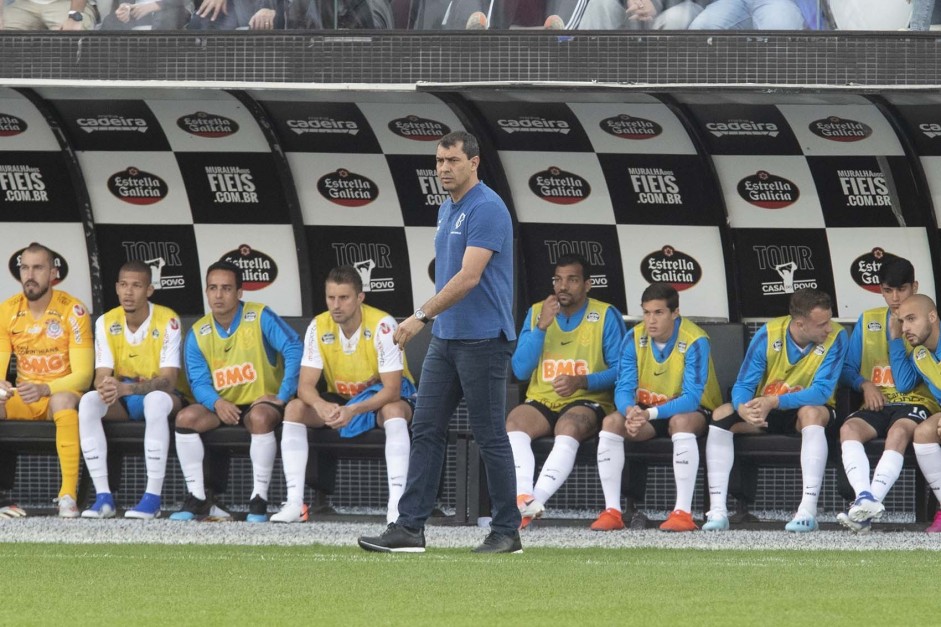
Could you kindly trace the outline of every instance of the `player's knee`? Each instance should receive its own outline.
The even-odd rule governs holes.
[[[79,397],[70,392],[58,392],[51,395],[49,403],[49,407],[52,412],[55,412],[64,410],[77,409],[79,401]]]
[[[829,413],[826,407],[819,406],[805,406],[798,409],[797,416],[798,425],[800,429],[810,426],[826,426],[829,420]]]
[[[704,416],[696,411],[691,413],[677,414],[670,419],[669,426],[669,432],[671,436],[680,433],[693,433],[698,435],[705,431],[706,424]]]
[[[149,421],[157,419],[165,420],[173,409],[173,400],[170,395],[162,391],[156,390],[150,392],[144,396],[143,403],[143,408],[145,420]]]
[[[602,430],[611,433],[623,436],[626,434],[625,425],[625,419],[623,415],[618,412],[613,413],[605,416],[602,422]]]
[[[83,395],[80,400],[78,408],[80,423],[84,424],[92,421],[101,420],[107,411],[107,405],[102,401],[98,391],[92,391]]]
[[[726,403],[715,409],[712,415],[712,422],[716,423],[725,419],[732,415],[734,413],[734,409],[731,403]]]
[[[195,428],[198,416],[196,406],[190,406],[182,409],[176,416],[175,425],[178,431],[181,429],[192,430]]]

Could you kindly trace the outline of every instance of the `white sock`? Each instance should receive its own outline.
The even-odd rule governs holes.
[[[410,450],[410,439],[408,429],[408,424],[404,418],[389,418],[384,421],[383,425],[386,440],[385,447],[385,458],[387,469],[389,496],[387,508],[387,522],[392,523],[398,519],[398,502],[404,490],[407,476]]]
[[[147,481],[146,492],[157,495],[161,494],[166,471],[166,467],[170,441],[170,434],[168,417],[172,410],[173,404],[172,398],[167,393],[160,391],[153,391],[144,396],[143,403],[143,409],[146,423],[144,440],[145,460],[147,475]]]
[[[843,463],[847,478],[857,497],[862,491],[871,491],[870,476],[870,467],[863,443],[855,440],[848,440],[843,442],[841,446]]]
[[[198,499],[204,500],[206,497],[203,470],[204,448],[200,435],[196,433],[187,433],[183,434],[176,432],[175,437],[176,452],[186,484],[188,492]]]
[[[541,471],[533,491],[533,496],[536,501],[543,504],[559,489],[572,471],[580,442],[570,436],[556,435],[554,445]]]
[[[710,498],[710,513],[727,516],[727,498],[729,477],[734,461],[734,436],[732,432],[715,426],[710,426],[706,444],[707,474]]]
[[[673,448],[673,465],[676,487],[676,498],[675,509],[691,513],[691,507],[700,458],[696,435],[692,433],[678,433],[672,436]]]
[[[535,460],[531,445],[531,438],[527,433],[520,431],[509,431],[508,435],[514,460],[518,495],[526,494],[530,496],[533,492],[533,483],[535,467]]]
[[[914,443],[913,446],[918,464],[929,486],[938,500],[941,501],[941,446],[934,443]]]
[[[288,503],[295,505],[302,505],[306,478],[306,469],[308,461],[309,451],[307,428],[304,424],[284,421],[282,428],[281,451],[283,467],[286,482],[287,494],[286,499]]]
[[[605,509],[615,509],[622,512],[621,501],[621,487],[622,475],[625,463],[624,438],[614,433],[600,431],[597,453],[598,472],[605,500]]]
[[[824,427],[819,425],[811,425],[802,429],[801,462],[803,485],[803,498],[797,510],[816,517],[817,506],[827,459],[828,449]]]
[[[274,462],[277,452],[277,442],[274,432],[262,434],[251,434],[250,457],[252,462],[254,483],[252,498],[256,495],[267,501],[268,497],[268,490],[273,470]]]
[[[904,461],[903,455],[893,450],[885,450],[878,463],[874,472],[871,488],[871,492],[877,501],[882,501],[888,492],[897,480],[900,475]]]
[[[107,463],[107,443],[102,423],[102,419],[107,411],[107,406],[101,399],[97,391],[92,391],[83,395],[80,400],[78,409],[79,419],[80,442],[87,469],[92,480],[97,494],[110,493]]]

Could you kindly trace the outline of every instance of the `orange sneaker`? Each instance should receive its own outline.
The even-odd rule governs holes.
[[[545,506],[535,500],[532,495],[526,494],[522,494],[517,496],[517,504],[522,518],[521,522],[520,529],[524,529],[535,519],[541,518],[545,510]]]
[[[690,512],[679,510],[672,511],[667,519],[660,525],[659,529],[663,531],[674,532],[688,532],[698,530],[699,528],[694,521]]]
[[[599,531],[608,531],[621,530],[625,528],[622,516],[622,512],[613,508],[608,508],[602,512],[596,520],[591,525],[589,529]]]

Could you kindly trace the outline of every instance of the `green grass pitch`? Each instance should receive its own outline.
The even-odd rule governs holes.
[[[724,551],[641,549],[527,549],[523,555],[479,556],[464,550],[433,549],[422,555],[373,555],[352,547],[292,547],[0,544],[2,616],[5,624],[164,624],[467,625],[671,625],[891,625],[938,624],[938,605],[934,594],[938,553],[919,551]]]

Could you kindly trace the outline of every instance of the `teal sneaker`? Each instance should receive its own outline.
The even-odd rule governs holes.
[[[704,531],[725,531],[729,529],[729,522],[727,514],[723,513],[717,513],[707,512],[707,521],[703,524],[702,529]]]
[[[787,532],[802,533],[815,531],[819,528],[817,522],[814,516],[799,511],[791,521],[786,524],[785,529]]]

